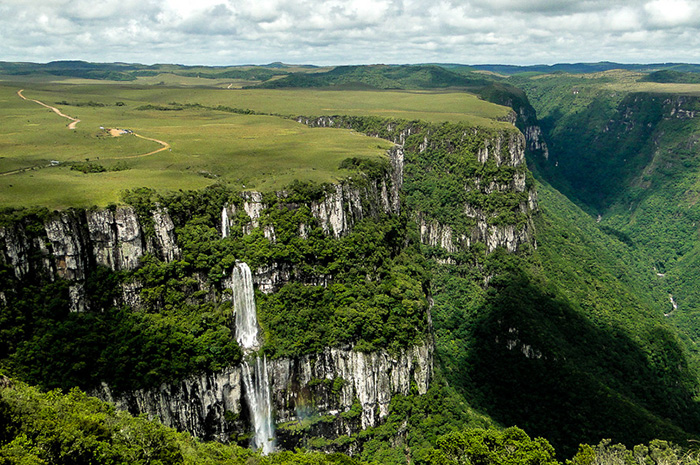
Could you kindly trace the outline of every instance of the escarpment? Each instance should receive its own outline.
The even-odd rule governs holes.
[[[59,297],[65,300],[65,312],[47,319],[47,333],[53,320],[89,326],[80,317],[110,334],[93,341],[94,353],[85,352],[85,366],[95,367],[82,387],[130,412],[146,414],[200,438],[249,443],[252,422],[241,370],[243,355],[235,340],[231,270],[241,261],[251,267],[263,353],[267,359],[270,395],[279,446],[291,448],[308,445],[311,438],[329,439],[326,450],[352,451],[353,444],[333,441],[379,424],[387,417],[392,396],[426,394],[433,374],[429,279],[421,264],[422,244],[447,252],[452,260],[466,250],[477,249],[490,253],[501,247],[511,253],[534,242],[531,214],[537,209],[536,193],[524,163],[525,137],[514,128],[485,129],[456,124],[437,124],[352,117],[298,118],[305,125],[350,128],[395,142],[384,161],[347,160],[353,174],[331,185],[294,184],[282,192],[233,192],[219,185],[203,192],[158,196],[151,192],[131,195],[129,205],[100,210],[80,210],[26,215],[0,227],[0,263],[14,271],[0,294],[0,304],[8,306],[25,298],[10,288],[30,281],[42,289],[65,284]],[[85,367],[77,363],[69,368],[74,379],[83,379]],[[134,364],[122,369],[124,352],[136,350]]]
[[[84,285],[88,274],[97,267],[105,267],[113,271],[127,271],[136,269],[145,254],[150,254],[166,261],[173,261],[180,253],[174,238],[174,226],[166,210],[155,207],[149,214],[153,235],[145,235],[143,222],[131,206],[121,206],[114,209],[100,210],[70,210],[51,214],[44,218],[29,215],[19,222],[0,228],[0,256],[6,264],[13,268],[15,277],[19,280],[49,280],[62,279],[70,282],[71,311],[80,312],[90,308],[90,303],[85,296]],[[114,305],[135,303],[134,292],[140,288],[138,281],[123,282],[121,295],[114,300]]]
[[[515,129],[495,129],[473,128],[458,124],[431,124],[415,121],[389,121],[378,118],[335,116],[327,116],[314,118],[298,117],[297,121],[313,127],[327,127],[350,128],[372,136],[388,139],[398,145],[397,153],[392,158],[392,166],[400,166],[405,178],[399,183],[406,196],[406,205],[419,227],[421,240],[424,244],[440,248],[452,254],[478,243],[484,243],[489,253],[502,246],[512,253],[521,245],[534,243],[534,227],[530,216],[537,208],[537,197],[533,182],[525,163],[525,150],[537,146],[546,153],[546,145],[541,138],[541,131],[534,129],[533,117],[522,111],[532,137],[526,137]]]
[[[412,384],[420,395],[427,393],[433,370],[433,349],[431,344],[425,343],[392,354],[384,350],[368,353],[359,352],[349,348],[327,348],[321,353],[301,357],[276,359],[269,363],[270,390],[275,416],[277,439],[282,447],[290,449],[304,445],[309,437],[321,437],[334,438],[353,434],[364,428],[376,426],[388,415],[391,398],[395,394],[410,395]],[[197,438],[227,442],[244,437],[250,422],[250,414],[246,406],[240,366],[232,366],[217,372],[191,376],[176,383],[166,383],[152,389],[116,394],[105,384],[95,392],[100,397],[115,403],[118,408],[135,413],[145,413],[162,421],[166,425],[190,432]]]

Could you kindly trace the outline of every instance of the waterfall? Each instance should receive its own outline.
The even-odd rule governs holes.
[[[251,414],[254,430],[254,445],[256,449],[261,449],[264,455],[274,450],[274,433],[266,357],[255,353],[260,345],[253,289],[252,276],[248,265],[242,262],[237,262],[232,273],[232,285],[234,309],[236,314],[235,319],[236,338],[244,352],[244,360],[242,366],[242,372],[246,398]]]
[[[230,229],[227,209],[224,205],[224,208],[222,209],[221,218],[221,225],[222,237],[224,238],[228,237],[230,233]]]
[[[261,449],[264,455],[274,451],[274,428],[272,420],[271,404],[269,387],[267,366],[265,357],[254,356],[255,358],[252,374],[250,365],[247,361],[243,364],[242,375],[246,389],[246,397],[251,411],[253,415],[254,437],[254,445],[256,449]]]
[[[240,262],[235,265],[232,276],[232,281],[233,301],[235,312],[235,320],[236,338],[241,347],[244,351],[255,350],[259,348],[258,335],[258,327],[253,289],[252,276],[249,268],[247,264]]]

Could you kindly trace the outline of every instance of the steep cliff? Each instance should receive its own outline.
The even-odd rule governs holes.
[[[87,275],[98,266],[105,267],[113,271],[132,270],[137,268],[144,254],[149,253],[169,263],[180,255],[174,236],[174,226],[166,210],[159,208],[152,209],[148,218],[153,234],[147,236],[144,231],[143,220],[139,219],[131,206],[121,206],[111,210],[70,210],[52,213],[45,219],[28,216],[13,224],[0,228],[0,259],[12,267],[18,280],[43,278],[48,280],[61,279],[70,281],[71,311],[79,312],[91,309],[91,304],[85,294],[84,286]],[[136,294],[141,285],[136,281],[124,282],[122,295],[113,303],[138,306]]]
[[[281,192],[232,192],[220,186],[198,193],[159,195],[147,190],[128,195],[129,205],[103,210],[74,210],[38,216],[27,215],[0,228],[0,261],[14,270],[13,283],[65,283],[71,316],[50,317],[82,326],[82,339],[98,328],[108,328],[109,334],[89,341],[96,349],[84,353],[85,363],[70,366],[71,379],[81,379],[86,368],[96,366],[85,386],[122,408],[160,418],[165,423],[207,439],[247,441],[252,422],[239,363],[241,359],[232,324],[231,270],[239,260],[250,264],[263,343],[261,349],[267,361],[278,442],[285,447],[306,446],[313,437],[324,438],[327,450],[352,450],[358,443],[334,440],[380,424],[388,415],[393,395],[426,394],[434,373],[430,310],[430,284],[426,261],[417,240],[451,254],[444,262],[459,261],[463,252],[492,253],[501,248],[511,253],[534,241],[531,216],[537,207],[536,195],[524,164],[525,138],[515,129],[485,129],[456,124],[436,125],[376,118],[324,117],[297,119],[311,126],[350,128],[395,142],[384,162],[348,159],[345,167],[356,170],[348,179],[327,186],[296,184]],[[137,379],[126,379],[124,352],[137,343],[133,369]],[[3,289],[0,302],[7,306],[25,297]],[[60,354],[46,366],[62,366]],[[41,331],[52,334],[50,318]]]
[[[269,365],[270,386],[279,445],[286,448],[300,447],[310,437],[322,437],[333,438],[354,433],[364,428],[378,425],[387,414],[391,397],[396,394],[408,395],[413,385],[421,395],[426,393],[432,377],[433,351],[431,344],[424,344],[392,354],[386,351],[363,353],[348,349],[328,348],[319,354],[295,358],[283,358],[272,361]],[[240,365],[216,372],[189,377],[177,383],[167,383],[151,390],[138,390],[115,396],[106,384],[95,393],[104,399],[115,403],[117,407],[135,414],[145,413],[177,429],[191,432],[196,437],[209,440],[246,442],[250,426],[250,413],[244,400],[245,392],[242,386]],[[355,403],[360,407],[354,411]]]
[[[401,209],[400,191],[403,183],[403,151],[401,146],[396,146],[387,152],[389,163],[381,176],[358,180],[348,179],[325,187],[318,199],[312,199],[308,206],[313,217],[325,232],[337,238],[347,234],[355,223],[365,217],[376,217],[382,214],[399,214]],[[222,229],[229,228],[240,212],[244,212],[250,221],[243,226],[243,233],[248,234],[260,225],[260,218],[265,209],[269,208],[262,193],[253,191],[240,193],[241,201],[227,204],[225,213],[221,213],[226,223],[222,223]],[[266,224],[263,229],[266,238],[274,242],[274,227]],[[289,196],[288,192],[282,191],[275,194],[276,199],[283,203]],[[303,225],[299,231],[299,236],[304,236],[307,225]],[[297,208],[292,201],[286,203],[287,208]]]
[[[468,249],[475,243],[486,243],[488,254],[501,246],[513,253],[521,244],[534,244],[534,229],[530,215],[537,209],[537,197],[533,181],[529,176],[525,162],[526,147],[547,151],[532,109],[528,104],[529,111],[524,107],[520,107],[531,137],[527,138],[517,130],[473,128],[466,125],[448,124],[437,125],[416,121],[387,120],[366,117],[326,116],[314,118],[298,117],[297,121],[313,127],[327,127],[350,128],[372,136],[388,139],[397,145],[391,158],[394,176],[401,174],[401,178],[394,179],[393,185],[402,187],[406,195],[406,206],[419,226],[421,241],[427,245],[436,246],[450,253]],[[446,192],[442,185],[448,184],[452,192]]]

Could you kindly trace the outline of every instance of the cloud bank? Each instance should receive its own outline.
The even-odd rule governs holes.
[[[0,4],[0,60],[43,62],[62,59],[80,59],[88,61],[224,65],[281,61],[289,63],[336,64],[454,62],[471,64],[484,63],[527,64],[594,61],[645,62],[700,62],[700,4],[694,0],[434,0],[133,0],[3,0]]]

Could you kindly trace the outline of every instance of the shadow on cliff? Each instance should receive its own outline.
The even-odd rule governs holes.
[[[573,456],[579,443],[597,444],[603,437],[631,445],[657,438],[668,439],[683,444],[700,423],[700,408],[693,400],[696,384],[683,353],[672,333],[662,326],[637,329],[634,339],[623,329],[608,325],[596,325],[571,303],[558,296],[556,292],[518,272],[513,272],[493,283],[486,300],[470,324],[466,321],[462,341],[469,349],[452,376],[454,385],[459,384],[474,405],[505,426],[517,425],[532,435],[548,438],[562,456]]]

